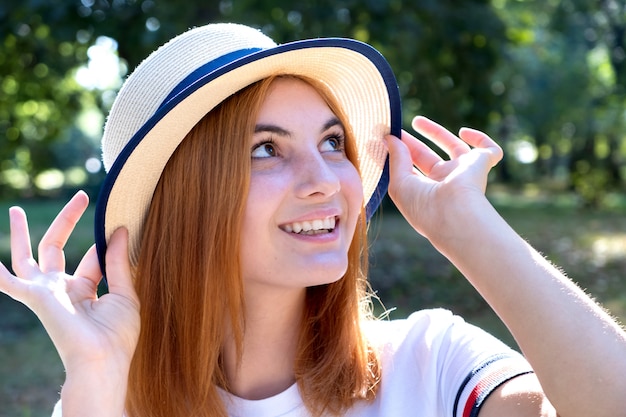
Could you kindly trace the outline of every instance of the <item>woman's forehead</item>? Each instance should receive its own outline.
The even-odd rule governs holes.
[[[328,105],[327,101],[318,90],[308,83],[302,80],[293,77],[285,78],[281,77],[273,80],[261,105],[256,120],[257,124],[267,124],[269,121],[276,125],[280,125],[280,121],[287,116],[300,116],[306,119],[308,113],[309,119],[314,113],[323,115],[325,122],[331,118],[338,119]]]

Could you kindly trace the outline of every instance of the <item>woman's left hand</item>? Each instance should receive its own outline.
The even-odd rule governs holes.
[[[461,128],[458,137],[440,125],[422,116],[413,119],[412,125],[415,130],[438,146],[449,155],[450,159],[444,160],[428,146],[403,130],[401,140],[393,136],[388,136],[387,141],[390,154],[390,177],[389,194],[398,208],[410,224],[420,233],[430,239],[446,234],[445,225],[457,223],[447,221],[449,216],[458,216],[461,212],[470,214],[473,207],[477,210],[484,201],[488,174],[491,168],[501,160],[503,155],[502,149],[486,134],[470,128]],[[474,205],[479,200],[481,204]]]

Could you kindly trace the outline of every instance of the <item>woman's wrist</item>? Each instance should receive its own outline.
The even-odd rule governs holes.
[[[63,417],[83,416],[87,415],[95,417],[119,417],[123,415],[125,404],[128,381],[128,374],[129,366],[120,366],[119,362],[111,360],[105,363],[73,364],[70,369],[66,368],[66,378],[61,391],[61,396],[63,411]]]
[[[466,198],[457,203],[450,201],[439,206],[439,220],[429,225],[430,232],[426,236],[433,246],[446,256],[454,258],[468,254],[468,250],[480,250],[487,247],[490,243],[495,243],[493,239],[504,238],[502,233],[509,227],[484,195]]]

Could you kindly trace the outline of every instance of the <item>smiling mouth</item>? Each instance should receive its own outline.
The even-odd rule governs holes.
[[[295,222],[280,226],[285,232],[303,235],[315,235],[319,234],[330,233],[334,230],[336,223],[336,217],[328,217],[328,218],[312,220],[311,221]]]

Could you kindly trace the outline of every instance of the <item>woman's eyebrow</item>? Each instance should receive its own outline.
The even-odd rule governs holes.
[[[279,126],[271,124],[257,124],[254,129],[254,133],[258,133],[267,132],[272,133],[283,136],[290,136],[291,134],[289,131]]]
[[[342,128],[343,129],[344,127],[340,120],[337,117],[333,116],[324,124],[322,130],[321,128],[321,132],[323,132],[331,128],[331,127],[338,126]]]
[[[276,134],[282,136],[291,136],[291,132],[277,125],[271,124],[255,124],[254,134],[258,133],[267,132]],[[331,128],[335,126],[340,126],[343,130],[343,125],[338,118],[333,116],[325,122],[320,130],[320,134]]]

